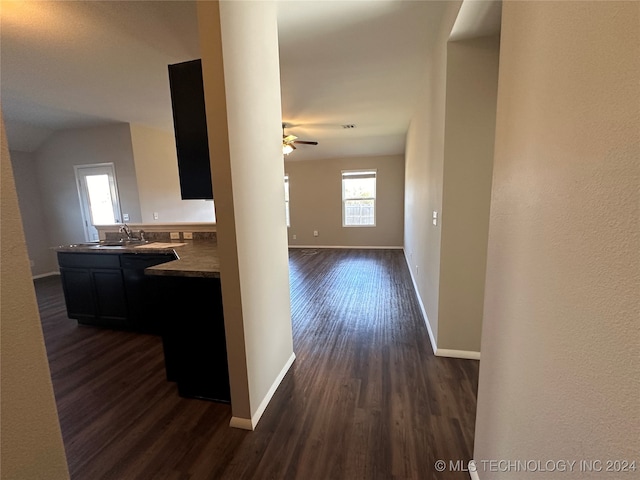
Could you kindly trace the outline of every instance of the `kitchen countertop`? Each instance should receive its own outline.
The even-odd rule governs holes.
[[[166,253],[175,253],[179,259],[144,269],[146,275],[165,276],[199,277],[220,278],[220,271],[217,242],[209,240],[177,240],[170,242],[152,242],[142,245],[106,246],[101,246],[90,244],[83,244],[60,246],[55,248],[56,252],[79,253],[118,254],[126,253],[143,254]],[[164,248],[154,248],[154,243],[162,243]],[[173,242],[174,246],[167,246]]]

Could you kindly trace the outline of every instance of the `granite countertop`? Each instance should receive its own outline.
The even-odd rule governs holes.
[[[56,252],[113,254],[132,253],[136,254],[175,253],[179,259],[144,269],[146,275],[168,276],[197,277],[220,278],[220,272],[217,242],[210,240],[176,240],[169,242],[152,242],[142,245],[108,246],[99,246],[95,244],[83,244],[60,246],[55,248]]]

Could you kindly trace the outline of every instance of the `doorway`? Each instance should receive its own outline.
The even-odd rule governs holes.
[[[74,166],[78,190],[86,241],[95,241],[99,240],[98,232],[94,225],[109,225],[121,222],[121,214],[115,174],[115,168],[113,163],[94,164]]]

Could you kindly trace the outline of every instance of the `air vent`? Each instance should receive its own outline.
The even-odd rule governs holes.
[[[356,127],[355,124],[345,124],[341,126],[343,127],[341,128],[346,129],[354,129]]]

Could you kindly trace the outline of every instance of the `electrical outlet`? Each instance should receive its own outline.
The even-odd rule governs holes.
[[[296,240],[297,239],[297,235],[295,234],[293,234],[292,237],[293,240]]]
[[[123,220],[124,222],[128,222],[130,218],[128,213],[124,213],[123,216]]]
[[[30,259],[29,261],[30,263],[30,267],[34,267],[35,266],[35,262],[34,261]]]
[[[153,212],[153,218],[154,220],[158,220],[159,219],[159,215],[158,212]]]
[[[170,239],[175,240],[180,239],[180,232],[170,232]]]
[[[183,237],[185,240],[189,240],[193,239],[193,233],[191,232],[183,232]]]
[[[316,230],[313,231],[313,236],[316,237],[320,236],[319,235],[319,232]]]

